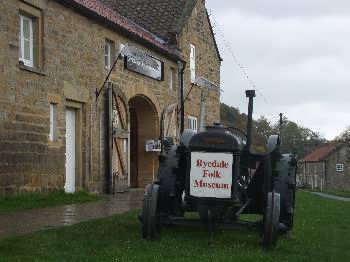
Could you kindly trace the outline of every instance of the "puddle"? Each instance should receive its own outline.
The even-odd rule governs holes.
[[[117,194],[114,196],[109,196],[107,200],[82,204],[76,204],[49,208],[24,211],[0,215],[0,238],[30,233],[30,232],[64,226],[68,226],[85,221],[106,217],[122,213],[141,208],[144,191],[142,190],[134,190],[129,192]]]

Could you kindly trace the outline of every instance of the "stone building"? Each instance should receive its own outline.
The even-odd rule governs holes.
[[[106,192],[111,193],[133,187],[142,187],[153,180],[157,172],[158,144],[160,133],[177,141],[180,130],[180,96],[182,90],[185,97],[185,128],[198,129],[200,109],[205,108],[205,124],[220,121],[220,70],[221,58],[217,47],[204,0],[14,0],[8,1],[0,0],[0,194],[65,189],[66,193],[82,189],[94,192]],[[204,79],[211,84],[210,88],[200,86],[197,79]]]
[[[327,144],[317,149],[309,154],[300,162],[299,171],[299,179],[304,185],[313,189],[317,189],[321,190],[327,189],[346,190],[350,190],[350,162],[348,148],[345,144]]]

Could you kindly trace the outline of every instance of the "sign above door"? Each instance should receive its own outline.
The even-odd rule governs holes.
[[[124,67],[129,70],[146,76],[154,79],[159,81],[163,81],[164,79],[164,63],[161,61],[136,49],[137,48],[133,48],[131,51],[127,52],[127,53],[124,57]]]

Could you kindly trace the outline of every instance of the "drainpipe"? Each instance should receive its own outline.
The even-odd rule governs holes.
[[[200,109],[200,113],[199,120],[200,121],[199,128],[199,132],[204,132],[205,130],[205,113],[206,115],[205,106],[205,99],[204,88],[202,88],[201,93]]]
[[[180,86],[180,134],[181,136],[184,130],[185,109],[184,96],[184,72],[186,64],[185,62],[178,61],[179,70]]]

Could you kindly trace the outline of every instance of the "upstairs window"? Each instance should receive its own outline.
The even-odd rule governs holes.
[[[196,132],[197,132],[197,118],[192,116],[188,116],[188,129],[190,129]]]
[[[175,76],[175,70],[174,68],[170,68],[169,77],[169,88],[170,90],[174,90]]]
[[[194,83],[196,79],[196,48],[195,46],[191,44],[190,47],[190,69],[191,79],[191,83]]]
[[[344,172],[344,164],[336,164],[336,172]]]
[[[121,43],[120,42],[119,47],[118,53],[119,53],[121,57],[125,57],[124,56],[122,53],[122,52],[125,46],[125,44]]]
[[[34,67],[34,49],[33,42],[34,44],[33,27],[33,19],[27,16],[21,15],[20,16],[20,49],[19,60],[23,62],[24,65],[30,67]]]
[[[106,70],[110,70],[114,61],[113,58],[115,57],[113,56],[114,50],[114,43],[112,41],[108,40],[106,40],[105,43],[105,52],[104,56],[105,60],[105,68]]]

